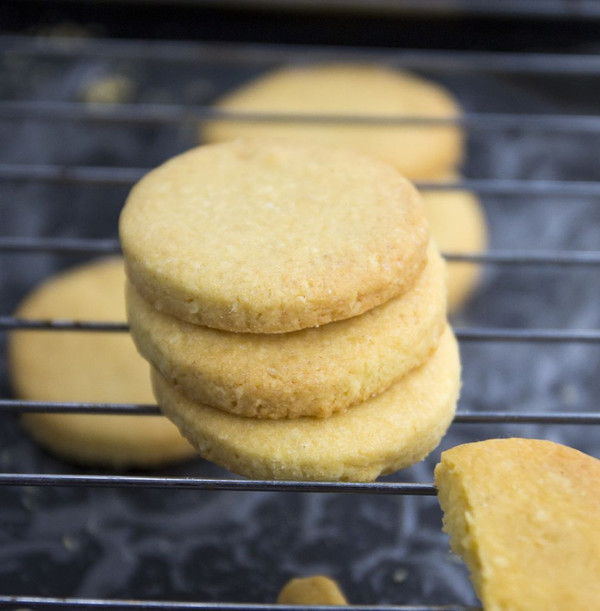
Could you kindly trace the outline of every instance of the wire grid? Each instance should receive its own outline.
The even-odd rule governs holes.
[[[209,45],[89,40],[81,41],[0,37],[0,51],[32,56],[53,55],[60,58],[126,56],[178,63],[192,60],[249,64],[314,59],[327,59],[341,55],[345,60],[377,59],[392,65],[456,72],[483,70],[499,73],[600,75],[600,56],[561,56],[379,51],[314,49],[261,45]],[[0,486],[69,487],[107,487],[247,491],[362,493],[381,495],[434,496],[436,491],[430,482],[323,483],[255,481],[225,478],[31,473],[0,473]],[[134,105],[100,108],[72,102],[9,100],[0,103],[0,120],[28,120],[91,124],[129,125],[134,124],[185,124],[215,115],[229,120],[290,121],[290,116],[224,115],[206,106],[189,107],[174,105],[138,103]],[[1,181],[76,185],[85,188],[131,184],[148,170],[144,168],[0,163]],[[516,113],[466,113],[459,123],[470,133],[479,131],[491,137],[505,130],[590,134],[600,133],[600,116],[579,114],[575,116]],[[588,181],[485,179],[463,179],[457,184],[421,183],[421,189],[465,188],[483,195],[566,197],[600,197],[600,183]],[[594,267],[600,264],[600,250],[491,250],[485,253],[445,253],[449,261],[465,261],[493,266]],[[288,609],[283,606],[256,604],[200,603],[6,596],[0,602],[5,608],[30,607],[186,609]],[[456,329],[460,342],[600,343],[600,329],[519,329],[464,326]],[[54,238],[1,236],[0,253],[118,253],[118,241],[111,239],[58,237]],[[458,412],[454,424],[495,424],[499,423],[581,425],[600,424],[600,414],[591,412],[488,411],[482,412]],[[1,399],[0,413],[46,412],[136,414],[158,414],[154,405],[37,402]],[[0,330],[33,329],[125,332],[128,326],[120,322],[19,320],[8,315],[0,317]],[[352,609],[465,611],[466,605],[386,605],[370,606],[352,605]],[[384,120],[360,117],[309,116],[299,120],[314,122],[328,121],[378,123]],[[391,122],[425,124],[433,122],[425,118],[398,117]]]

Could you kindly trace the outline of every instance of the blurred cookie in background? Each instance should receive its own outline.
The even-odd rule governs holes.
[[[422,190],[421,194],[429,221],[431,234],[442,253],[459,254],[477,254],[486,250],[488,241],[488,232],[486,220],[480,201],[473,193],[463,190]],[[458,310],[476,289],[482,270],[480,265],[470,262],[450,261],[447,266],[448,308],[450,312]],[[440,179],[441,182],[457,182],[461,180],[456,176],[450,176],[445,179]]]
[[[212,142],[242,138],[277,138],[353,148],[378,158],[394,166],[409,179],[425,179],[452,171],[461,163],[463,154],[463,134],[459,127],[452,125],[422,125],[372,121],[367,119],[398,119],[411,116],[438,119],[457,117],[461,112],[458,103],[447,90],[439,85],[410,73],[372,64],[333,63],[285,68],[265,74],[218,99],[214,104],[217,109],[233,113],[254,113],[280,115],[328,115],[333,120],[299,121],[205,121],[200,128],[201,141]],[[363,123],[350,120],[359,116],[367,118]],[[349,118],[347,122],[339,120],[345,116]]]
[[[118,332],[24,330],[11,332],[9,339],[9,370],[14,393],[21,399],[37,401],[154,404],[147,363],[138,355],[128,333]],[[82,465],[98,465],[116,468],[152,468],[194,457],[195,452],[170,421],[161,416],[142,416],[29,413],[22,416],[23,426],[40,445],[62,458]],[[19,306],[15,316],[26,319],[58,319],[89,320],[101,322],[125,322],[124,284],[125,278],[123,259],[115,257],[85,264],[54,276],[35,289]]]

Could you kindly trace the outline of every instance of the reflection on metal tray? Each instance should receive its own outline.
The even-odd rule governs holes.
[[[469,149],[464,174],[482,198],[491,229],[491,251],[484,256],[485,278],[477,293],[453,321],[460,330],[465,382],[457,419],[440,448],[424,462],[373,485],[315,485],[247,482],[203,461],[144,475],[81,471],[40,451],[20,430],[12,412],[37,407],[11,400],[4,349],[2,353],[1,406],[5,411],[0,428],[0,524],[0,594],[27,597],[70,597],[129,600],[270,603],[288,577],[323,572],[339,580],[353,604],[372,605],[421,605],[410,609],[462,609],[477,604],[463,564],[449,553],[431,480],[440,450],[467,441],[510,434],[554,439],[598,456],[600,421],[594,400],[599,394],[600,286],[597,280],[600,244],[598,129],[598,56],[543,56],[380,51],[163,43],[0,38],[0,141],[0,258],[0,309],[3,346],[7,329],[22,325],[10,317],[21,296],[53,271],[117,247],[117,219],[129,185],[140,172],[195,144],[195,122],[216,95],[276,64],[331,58],[368,59],[407,66],[450,87],[465,107]],[[85,84],[101,76],[121,74],[133,83],[132,106],[100,109],[82,106],[79,96]],[[41,600],[0,598],[2,606],[45,606]],[[543,120],[540,115],[560,115],[558,120]]]

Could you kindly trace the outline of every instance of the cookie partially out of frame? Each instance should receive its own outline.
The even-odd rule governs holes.
[[[423,361],[433,352],[446,325],[445,264],[433,243],[428,250],[428,264],[412,289],[403,295],[356,317],[315,328],[280,334],[231,333],[191,324],[157,311],[143,299],[131,284],[127,285],[127,307],[131,333],[140,353],[191,400],[247,417],[272,418],[294,418],[302,416],[326,417],[383,391]]]
[[[418,462],[437,446],[453,418],[460,387],[460,367],[458,347],[449,327],[445,332],[437,350],[422,366],[414,370],[380,395],[326,419],[308,418],[272,420],[240,417],[190,401],[154,368],[152,374],[154,391],[163,413],[175,422],[185,436],[192,442],[203,457],[237,473],[252,478],[289,480],[344,481],[368,481]]]
[[[442,252],[456,254],[478,254],[485,250],[487,245],[487,224],[480,202],[474,194],[464,190],[423,190],[421,193],[430,226],[431,235]],[[475,263],[451,261],[447,265],[448,308],[451,312],[459,309],[475,290],[481,275],[481,266]],[[443,182],[454,182],[458,180],[456,176],[449,176],[439,180]]]
[[[201,126],[200,133],[204,141],[211,142],[243,138],[286,138],[300,141],[349,147],[378,158],[392,165],[410,179],[425,179],[452,170],[461,162],[463,150],[461,129],[457,126],[443,125],[339,122],[341,116],[360,116],[395,119],[413,116],[447,120],[460,114],[459,105],[449,92],[439,85],[410,73],[376,65],[341,63],[326,64],[284,68],[267,73],[228,93],[214,103],[216,108],[228,112],[291,115],[331,115],[336,121],[324,122],[296,121],[208,121]]]
[[[277,600],[277,604],[284,605],[330,605],[347,606],[348,603],[345,596],[336,582],[330,578],[322,575],[309,576],[311,577],[296,578],[289,580],[282,589],[279,594]]]
[[[191,323],[229,331],[263,333],[289,332],[355,316],[406,292],[414,285],[426,262],[428,227],[421,200],[416,190],[389,165],[348,150],[293,143],[236,141],[197,148],[174,158],[148,174],[133,189],[121,214],[120,233],[129,279],[143,297],[157,309]]]
[[[48,331],[24,331],[11,332],[9,339],[9,369],[14,392],[20,398],[33,401],[123,403],[154,404],[155,400],[152,394],[147,363],[139,356],[128,334],[120,332]],[[153,467],[189,458],[197,454],[169,420],[160,416],[138,416],[33,413],[22,416],[23,425],[42,446],[61,457],[81,464],[117,467]],[[123,289],[125,280],[123,260],[118,257],[82,265],[50,278],[28,296],[16,312],[17,317],[35,319],[69,319],[111,322],[125,321]]]
[[[444,452],[434,473],[440,502],[444,513],[444,530],[449,533],[452,549],[466,561],[476,591],[487,611],[586,611],[599,608],[600,594],[600,461],[571,448],[548,441],[527,439],[495,439],[459,446]]]

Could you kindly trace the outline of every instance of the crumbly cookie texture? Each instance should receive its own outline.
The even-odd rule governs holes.
[[[431,235],[442,252],[458,254],[476,254],[486,250],[487,244],[487,225],[482,207],[477,197],[468,191],[458,190],[423,190],[422,196],[430,226]],[[458,310],[473,293],[481,276],[481,267],[473,262],[452,262],[448,264],[447,278],[448,296],[448,309],[452,312]],[[442,182],[454,182],[459,179],[455,174],[438,179]]]
[[[291,579],[282,589],[277,598],[277,604],[286,605],[332,605],[347,606],[347,601],[338,584],[330,578],[320,575],[308,577]]]
[[[203,457],[249,478],[334,481],[370,481],[381,475],[406,467],[421,460],[436,447],[453,418],[460,385],[460,363],[456,341],[448,327],[438,348],[431,358],[383,393],[343,413],[333,415],[327,419],[305,418],[282,420],[246,418],[234,415],[190,401],[153,368],[152,373],[154,391],[162,410],[180,429],[196,447]]]
[[[19,398],[40,401],[93,402],[109,402],[151,404],[155,403],[150,384],[148,364],[137,354],[134,344],[126,333],[15,331],[9,335],[9,372],[14,392]],[[153,467],[186,459],[197,454],[168,419],[154,416],[129,416],[31,413],[21,417],[25,428],[42,446],[63,458],[82,464],[117,467]],[[15,313],[18,317],[36,319],[70,319],[112,322],[125,321],[123,289],[125,278],[122,258],[112,258],[82,265],[52,277],[30,294]]]
[[[348,150],[278,142],[236,141],[194,149],[173,159],[148,174],[133,189],[120,217],[120,233],[129,279],[143,297],[157,309],[188,322],[229,331],[263,333],[287,332],[356,316],[411,289],[426,263],[428,226],[420,197],[413,186],[388,165]]]
[[[428,264],[410,291],[357,317],[291,333],[269,334],[230,333],[187,323],[158,311],[142,298],[130,283],[127,287],[127,307],[131,333],[140,353],[156,367],[163,376],[191,400],[247,417],[272,418],[295,418],[303,416],[327,417],[380,393],[426,359],[435,349],[446,326],[445,263],[432,243],[428,251]]]
[[[277,114],[330,115],[338,119],[344,116],[363,116],[396,118],[414,116],[434,118],[451,118],[461,115],[459,105],[449,92],[441,86],[407,72],[376,65],[339,63],[284,68],[270,72],[225,95],[214,104],[217,108],[228,112]],[[357,123],[334,121],[328,122],[220,121],[204,122],[200,128],[200,138],[206,142],[262,137],[294,139],[298,141],[343,146],[361,151],[391,164],[410,179],[425,179],[454,169],[463,159],[463,132],[458,126]]]
[[[600,595],[600,461],[571,448],[548,441],[527,439],[495,439],[459,446],[443,453],[434,473],[440,502],[444,513],[444,529],[450,536],[451,547],[466,561],[476,591],[487,611],[583,611],[597,608]]]

